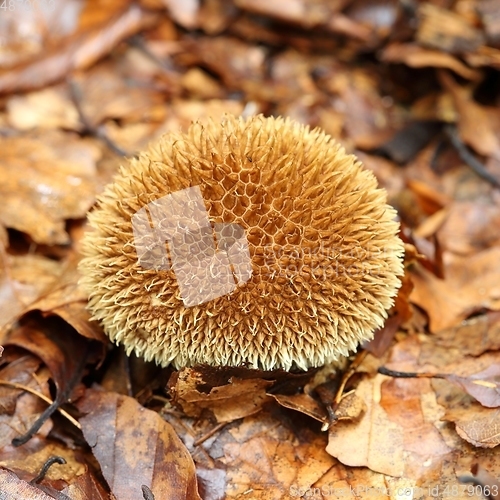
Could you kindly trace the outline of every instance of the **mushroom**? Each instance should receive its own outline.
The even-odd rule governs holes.
[[[127,352],[177,368],[202,364],[217,366],[244,366],[256,369],[310,369],[344,358],[383,325],[398,289],[403,271],[403,244],[399,237],[395,210],[387,204],[385,190],[378,188],[375,176],[327,134],[287,119],[259,116],[244,119],[227,116],[221,122],[193,123],[186,133],[165,134],[137,157],[129,160],[99,197],[96,208],[89,214],[90,231],[85,234],[82,246],[81,282],[89,297],[89,308],[113,342],[123,344]]]

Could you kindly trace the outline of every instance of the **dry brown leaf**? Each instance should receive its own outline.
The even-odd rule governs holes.
[[[452,76],[443,71],[439,73],[441,83],[445,89],[449,92],[453,99],[458,116],[458,123],[460,136],[462,140],[480,154],[487,156],[500,157],[500,139],[499,139],[489,115],[488,108],[477,103],[471,96],[472,92],[471,88],[463,87],[456,83]]]
[[[242,41],[236,38],[224,36],[199,39],[193,49],[194,52],[202,64],[219,76],[226,86],[235,89],[239,89],[254,82],[262,85],[265,74],[264,63],[266,56],[266,52],[263,47],[256,46]]]
[[[77,477],[85,472],[86,467],[81,461],[85,452],[79,452],[68,447],[65,443],[52,440],[46,438],[39,435],[23,446],[15,448],[11,446],[3,447],[0,451],[0,467],[4,467],[9,469],[18,475],[21,479],[29,481],[37,476],[45,464],[50,458],[56,456],[61,457],[67,462],[64,464],[55,464],[49,468],[43,481],[43,485],[61,489],[67,484],[73,482]]]
[[[187,29],[197,29],[199,22],[198,17],[200,6],[200,0],[161,0],[166,6],[172,19],[177,23]]]
[[[6,255],[2,258],[4,266],[0,266],[2,270],[0,285],[1,295],[3,299],[0,303],[0,328],[4,327],[26,310],[27,306],[38,298],[56,282],[61,275],[63,266],[60,262],[36,254],[18,255]],[[2,334],[0,332],[0,341]]]
[[[469,65],[475,67],[491,67],[496,69],[500,69],[500,49],[486,46],[483,46],[478,48],[475,52],[465,54],[464,58]]]
[[[364,402],[360,397],[356,395],[355,391],[351,391],[343,396],[339,404],[335,410],[335,415],[338,420],[354,420],[358,419],[367,408]]]
[[[458,349],[462,356],[478,356],[488,351],[498,351],[500,348],[500,313],[496,312],[490,312],[490,313],[469,319],[454,327],[437,332],[434,337],[434,345],[438,345],[448,349]]]
[[[73,256],[64,264],[64,269],[57,280],[44,289],[43,295],[40,294],[35,301],[31,302],[23,312],[27,313],[31,311],[39,310],[46,316],[55,315],[60,317],[70,325],[81,335],[88,339],[100,341],[106,345],[109,341],[98,322],[90,321],[91,316],[87,308],[87,296],[78,285],[78,281],[80,276],[76,267],[77,261],[77,257]]]
[[[266,393],[266,389],[274,383],[258,378],[245,379],[231,378],[229,384],[208,388],[201,372],[191,368],[185,368],[177,373],[175,384],[171,386],[171,392],[174,396],[173,401],[181,406],[184,412],[190,416],[199,416],[203,410],[209,409],[214,415],[218,422],[230,422],[258,412],[261,410],[263,404],[272,399]],[[199,388],[205,388],[204,392]]]
[[[77,109],[72,102],[66,88],[62,86],[57,86],[30,93],[25,95],[14,95],[7,100],[7,114],[9,123],[15,128],[22,131],[30,130],[34,128],[47,129],[53,129],[62,128],[70,130],[81,130],[81,125]]]
[[[499,382],[500,376],[500,364],[496,363],[484,370],[467,377],[463,377],[452,374],[446,375],[445,379],[460,387],[484,406],[490,408],[496,408],[500,406],[500,386]]]
[[[0,369],[0,380],[4,382],[12,382],[25,385],[35,389],[39,388],[40,382],[33,377],[40,366],[41,362],[37,357],[30,355],[26,355],[17,357],[10,362],[5,366]],[[11,415],[15,412],[16,402],[18,396],[24,391],[9,386],[0,384],[0,415],[6,414]]]
[[[0,268],[0,294],[2,298],[0,305],[0,342],[2,342],[5,334],[4,327],[16,318],[17,315],[21,313],[25,305],[18,293],[17,288],[5,264],[6,259],[4,259]]]
[[[498,424],[500,417],[500,409],[496,408],[486,408],[477,403],[472,403],[466,407],[448,409],[443,419],[454,423],[456,430],[460,437],[475,446],[486,448],[492,448],[500,444],[500,434],[498,428]]]
[[[100,156],[100,152],[93,143],[67,134],[51,132],[29,137],[5,137],[0,139],[0,195],[2,199],[2,211],[0,215],[0,221],[3,225],[29,234],[35,242],[52,245],[69,243],[69,238],[64,225],[67,218],[83,218],[95,199],[95,162]],[[74,195],[78,188],[78,196]]]
[[[152,17],[136,4],[131,4],[119,13],[112,12],[110,18],[100,22],[97,26],[93,26],[83,33],[75,33],[66,39],[59,40],[56,48],[46,51],[32,60],[27,61],[20,66],[0,73],[0,93],[6,93],[30,90],[43,87],[59,80],[74,70],[88,67],[105,55],[122,40],[136,33],[154,21]]]
[[[323,423],[327,423],[327,413],[324,407],[317,401],[307,394],[283,395],[279,394],[271,394],[272,397],[283,407],[292,409],[309,416]]]
[[[420,19],[420,23],[416,33],[416,40],[423,45],[429,46],[444,52],[460,53],[467,51],[473,51],[477,48],[485,41],[482,32],[474,27],[465,17],[458,14],[449,9],[440,7],[429,2],[420,4],[418,10],[418,15]]]
[[[455,57],[450,54],[430,49],[424,48],[412,43],[404,44],[394,43],[384,48],[380,57],[382,61],[392,63],[403,63],[413,68],[420,68],[431,67],[447,69],[451,70],[467,80],[475,81],[479,79],[480,75],[476,70],[471,69]]]
[[[393,109],[389,112],[379,91],[380,83],[372,72],[357,69],[340,71],[333,74],[327,86],[328,90],[338,96],[333,102],[334,108],[343,112],[345,133],[349,139],[353,141],[354,146],[364,149],[373,149],[384,143],[391,134],[392,128],[398,125],[398,118]]]
[[[294,430],[292,425],[288,428],[283,413],[273,416],[267,413],[246,417],[239,426],[225,432],[214,442],[212,450],[207,450],[226,467],[226,475],[227,486],[224,498],[229,500],[247,498],[254,500],[284,500],[299,496],[296,492],[309,490],[329,470],[336,465],[336,461],[324,451],[326,440],[325,435],[311,432],[307,427],[298,428]]]
[[[86,121],[94,128],[109,119],[120,120],[130,123],[136,123],[145,124],[149,122],[162,122],[168,114],[164,102],[164,96],[159,92],[153,89],[146,89],[141,86],[138,76],[133,80],[127,77],[124,69],[118,67],[110,62],[106,61],[85,72],[78,73],[71,82],[77,94],[77,100]]]
[[[115,500],[106,490],[103,485],[99,482],[97,477],[88,471],[80,475],[69,485],[62,490],[62,493],[70,497],[71,500]]]
[[[452,451],[443,438],[440,432],[443,425],[439,422],[445,411],[438,403],[429,379],[412,379],[394,378],[385,381],[381,387],[381,394],[380,405],[387,413],[389,419],[400,426],[404,431],[405,477],[421,480],[429,475],[428,465],[432,463],[436,467],[443,463]],[[395,345],[391,352],[388,365],[393,369],[401,371],[414,371],[420,355],[421,344],[417,335],[411,335]]]
[[[329,431],[329,439],[326,451],[345,465],[352,466],[365,466],[374,471],[393,476],[401,476],[404,472],[404,429],[397,423],[392,421],[384,409],[380,406],[381,390],[381,385],[384,381],[384,377],[378,375],[373,378],[362,380],[356,390],[356,395],[364,401],[366,412],[356,421],[342,421],[331,427]],[[355,442],[355,452],[352,451]]]
[[[411,275],[414,287],[410,300],[426,311],[429,317],[431,331],[435,332],[455,326],[474,312],[485,308],[500,310],[500,270],[498,266],[500,259],[500,247],[494,247],[471,256],[457,256],[447,252],[443,252],[444,271],[445,279],[441,280],[418,264],[411,268]]]
[[[224,93],[222,88],[216,80],[208,75],[208,73],[198,68],[192,68],[183,75],[181,79],[181,84],[184,89],[189,92],[192,97],[206,99],[219,98],[223,97]]]
[[[14,1],[10,4],[6,3],[0,17],[0,33],[5,34],[2,38],[2,47],[0,51],[0,67],[5,68],[20,64],[41,53],[44,49],[52,36],[70,33],[76,28],[81,7],[82,6],[70,0],[58,0],[57,8],[43,8],[43,6],[50,7],[51,3],[38,4],[39,8],[32,8],[36,5]]]
[[[27,432],[43,411],[47,408],[47,404],[38,396],[2,385],[0,388],[3,396],[0,401],[0,405],[6,408],[0,412],[0,465],[8,466],[9,462],[2,462],[2,455],[11,445],[12,440]],[[50,396],[48,380],[50,375],[47,370],[28,372],[22,376],[16,373],[16,367],[30,367],[34,369],[38,365],[21,358],[18,362],[14,361],[9,365],[0,371],[0,377],[8,382],[23,383],[46,397]],[[37,436],[46,437],[52,428],[52,422],[48,421],[39,429]],[[14,453],[10,453],[7,458],[14,459]]]
[[[444,413],[443,409],[437,404],[435,396],[428,380],[415,380],[393,379],[385,382],[382,386],[380,406],[388,413],[389,419],[402,427],[404,436],[405,476],[420,479],[426,476],[427,472],[425,464],[430,462],[437,463],[441,462],[452,450],[448,447],[435,424]]]
[[[330,4],[324,0],[314,3],[310,3],[304,0],[236,0],[236,5],[243,9],[263,15],[277,18],[284,21],[298,23],[304,26],[311,27],[319,24],[323,24],[331,15],[332,11],[337,10],[335,5]]]
[[[447,250],[459,254],[472,254],[485,249],[496,246],[500,243],[500,205],[496,203],[490,203],[486,200],[475,200],[473,201],[457,201],[450,204],[447,208],[447,215],[444,222],[437,232],[439,242],[443,250]]]
[[[20,479],[13,473],[0,467],[0,490],[3,500],[53,500],[54,497],[49,495],[27,482]]]
[[[197,484],[194,465],[188,452],[170,425],[155,412],[146,409],[137,403],[133,398],[95,390],[87,390],[84,397],[78,401],[78,407],[85,415],[80,421],[84,435],[100,465],[105,478],[117,500],[136,500],[142,497],[141,485],[147,486],[158,499],[181,500],[201,500],[197,490]]]
[[[379,358],[384,355],[389,348],[399,327],[403,321],[400,315],[397,314],[390,317],[385,321],[384,327],[375,331],[373,339],[363,344],[363,348],[375,356]]]
[[[25,319],[8,335],[4,346],[16,346],[34,354],[42,360],[49,370],[57,391],[54,400],[43,414],[39,420],[32,422],[33,426],[29,431],[15,437],[15,444],[19,446],[27,442],[61,405],[71,400],[78,385],[81,381],[86,364],[92,360],[92,346],[88,341],[79,335],[69,326],[57,317],[47,318],[42,321],[34,317]]]

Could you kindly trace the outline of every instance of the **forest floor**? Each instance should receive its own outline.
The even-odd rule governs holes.
[[[257,499],[320,498],[355,499],[500,498],[500,293],[500,3],[496,0],[312,0],[154,0],[132,1],[0,0],[0,429],[0,499],[30,499]],[[90,320],[86,295],[78,285],[79,246],[94,199],[124,162],[164,133],[186,129],[193,120],[218,119],[225,114],[283,116],[325,130],[374,173],[398,213],[406,250],[404,283],[387,323],[343,371],[287,375],[227,370],[212,373],[203,368],[163,369],[126,354],[110,343],[99,324]],[[420,374],[406,379],[390,371]]]

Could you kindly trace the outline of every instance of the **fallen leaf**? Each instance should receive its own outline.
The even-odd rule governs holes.
[[[301,496],[296,492],[308,490],[331,469],[338,467],[336,461],[325,452],[326,435],[312,432],[306,427],[296,428],[287,425],[282,413],[272,415],[268,413],[261,413],[256,416],[246,417],[239,426],[221,434],[207,451],[225,466],[227,486],[224,498],[229,500],[248,497],[257,500],[281,500]]]
[[[356,395],[363,400],[366,409],[361,418],[355,421],[341,421],[330,427],[328,444],[326,451],[345,465],[351,466],[365,466],[374,471],[393,476],[401,476],[404,472],[404,430],[399,424],[392,421],[386,412],[380,405],[381,385],[385,379],[380,374],[374,377],[362,380],[356,390]]]
[[[200,7],[200,0],[162,0],[166,6],[172,19],[186,29],[196,29],[199,23],[198,19],[198,15]]]
[[[73,77],[71,81],[73,92],[86,122],[92,127],[96,127],[108,120],[121,120],[127,123],[134,123],[145,124],[151,122],[162,122],[167,115],[163,94],[153,89],[144,89],[140,82],[127,77],[125,68],[118,72],[116,67],[108,62],[102,62],[84,73],[80,72]]]
[[[231,378],[227,384],[208,388],[202,373],[192,368],[184,368],[175,375],[175,383],[170,386],[170,390],[173,395],[173,402],[179,404],[188,416],[199,416],[203,410],[209,409],[214,415],[218,422],[229,422],[259,412],[263,404],[271,399],[266,393],[266,389],[274,384],[272,382],[257,378],[245,379]],[[203,386],[205,391],[200,391]]]
[[[0,73],[0,93],[17,92],[39,88],[59,80],[75,69],[86,68],[105,55],[121,41],[139,31],[154,21],[151,16],[135,3],[127,7],[117,14],[113,11],[110,18],[103,21],[81,33],[77,32],[66,38],[60,39],[56,47],[39,55],[32,60],[27,61],[18,67]]]
[[[170,425],[155,412],[146,409],[137,403],[133,398],[89,389],[78,403],[78,409],[86,415],[80,419],[84,436],[100,465],[105,478],[117,500],[136,500],[142,497],[141,485],[146,485],[158,499],[181,500],[188,499],[201,500],[198,492],[194,466],[191,457]],[[111,455],[108,450],[114,450]]]
[[[88,471],[80,475],[69,485],[63,489],[61,493],[67,495],[73,500],[113,500],[110,495],[101,484],[96,476]]]
[[[500,259],[500,247],[496,246],[470,256],[459,256],[443,251],[444,279],[440,279],[420,265],[416,265],[411,268],[411,276],[414,286],[410,300],[426,311],[429,317],[431,331],[435,332],[455,326],[474,312],[485,308],[500,310],[500,270],[498,266]]]
[[[467,52],[472,52],[485,42],[482,32],[471,25],[464,16],[458,14],[449,9],[440,7],[431,3],[424,3],[419,5],[418,10],[418,15],[420,22],[416,34],[416,39],[420,44],[432,47],[444,52],[458,53]]]
[[[456,201],[448,205],[446,218],[441,226],[437,229],[437,236],[442,249],[455,253],[464,255],[468,254],[470,255],[482,250],[496,246],[500,243],[500,205],[481,200],[475,200],[473,201]]]
[[[484,406],[490,408],[495,408],[500,406],[500,363],[492,365],[485,370],[474,374],[467,377],[463,377],[451,374],[445,376],[446,380],[452,382],[460,387]]]
[[[448,409],[444,415],[443,419],[454,423],[456,431],[460,437],[475,446],[485,448],[494,448],[500,444],[500,433],[498,429],[498,424],[500,417],[500,409],[485,408],[478,403],[472,403],[467,407],[452,409]]]
[[[62,128],[72,130],[81,130],[81,125],[78,112],[71,100],[68,92],[65,87],[59,86],[41,90],[24,95],[15,95],[9,98],[6,103],[9,123],[16,129],[24,131],[30,130],[35,128],[50,129],[55,129]]]
[[[95,162],[100,156],[100,152],[91,142],[58,132],[47,132],[28,137],[0,137],[0,195],[2,199],[2,211],[0,215],[0,221],[3,225],[29,234],[36,243],[54,244],[68,244],[70,240],[64,225],[66,219],[83,218],[95,199]],[[73,195],[78,188],[78,196]]]
[[[477,103],[472,97],[472,88],[464,87],[456,83],[452,76],[443,71],[439,73],[441,83],[445,89],[449,92],[453,99],[458,116],[458,126],[461,139],[479,153],[486,156],[500,157],[500,141],[491,121],[487,108]]]
[[[104,333],[101,326],[96,322],[90,320],[91,316],[87,308],[87,296],[82,290],[78,283],[80,276],[76,266],[78,259],[72,256],[64,264],[64,268],[58,279],[45,289],[43,295],[41,295],[27,307],[24,311],[26,313],[39,310],[46,316],[54,315],[58,316],[64,320],[70,325],[81,335],[91,340],[96,340],[104,344],[108,344],[109,340]]]
[[[0,468],[0,491],[2,494],[2,500],[53,500],[53,497],[48,495],[39,489],[33,486],[29,483],[20,479],[10,471]]]
[[[80,475],[85,473],[86,466],[81,462],[87,452],[72,449],[60,441],[48,439],[42,435],[38,435],[29,442],[20,447],[6,446],[0,449],[0,467],[5,467],[18,475],[21,479],[29,481],[37,477],[49,459],[56,456],[64,459],[66,464],[54,464],[48,470],[43,480],[40,484],[61,490],[65,486],[74,482]]]
[[[450,54],[436,50],[425,48],[412,43],[405,44],[397,43],[393,43],[384,48],[381,55],[381,60],[385,62],[396,63],[403,63],[413,68],[420,68],[431,67],[447,69],[451,70],[467,80],[476,81],[480,76],[477,70],[473,70],[463,63],[457,58]]]
[[[38,420],[40,416],[47,408],[47,403],[37,396],[27,392],[20,393],[14,389],[9,390],[8,386],[1,386],[2,390],[6,397],[1,399],[7,406],[10,403],[8,394],[16,395],[15,400],[15,408],[12,413],[8,411],[13,408],[6,407],[7,412],[1,412],[0,419],[0,461],[2,450],[11,446],[11,441],[28,432],[34,423]],[[25,384],[47,397],[50,396],[49,385],[48,383],[49,375],[47,371],[44,372],[36,371],[36,378],[33,378],[34,373],[30,373],[32,380]],[[49,419],[37,432],[37,436],[46,437],[53,427],[52,423]],[[12,459],[13,453],[9,454]]]
[[[88,341],[79,335],[68,325],[58,318],[53,317],[38,321],[35,317],[27,317],[20,324],[9,333],[4,346],[16,346],[26,350],[38,356],[48,367],[57,390],[54,401],[33,424],[29,431],[15,438],[17,447],[27,442],[61,405],[69,401],[81,380],[86,365],[91,359],[92,347]]]
[[[496,351],[500,349],[500,313],[496,312],[490,312],[490,313],[471,318],[456,326],[435,333],[435,345],[443,347],[447,349],[458,349],[462,356],[478,356],[488,351]]]
[[[323,423],[327,423],[327,412],[323,406],[308,394],[283,395],[279,394],[271,394],[272,397],[283,407],[292,409],[309,416]]]

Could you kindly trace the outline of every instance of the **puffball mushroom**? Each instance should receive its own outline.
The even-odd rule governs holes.
[[[399,238],[395,210],[387,204],[385,191],[377,187],[376,177],[326,133],[283,118],[267,118],[261,115],[245,119],[226,116],[221,123],[192,124],[186,133],[167,133],[136,158],[130,159],[100,197],[89,217],[90,231],[83,237],[82,284],[89,296],[89,309],[111,339],[146,359],[177,368],[202,364],[217,366],[244,366],[256,369],[307,369],[335,361],[349,355],[361,342],[371,338],[375,329],[382,326],[399,287],[402,268],[403,243]]]

